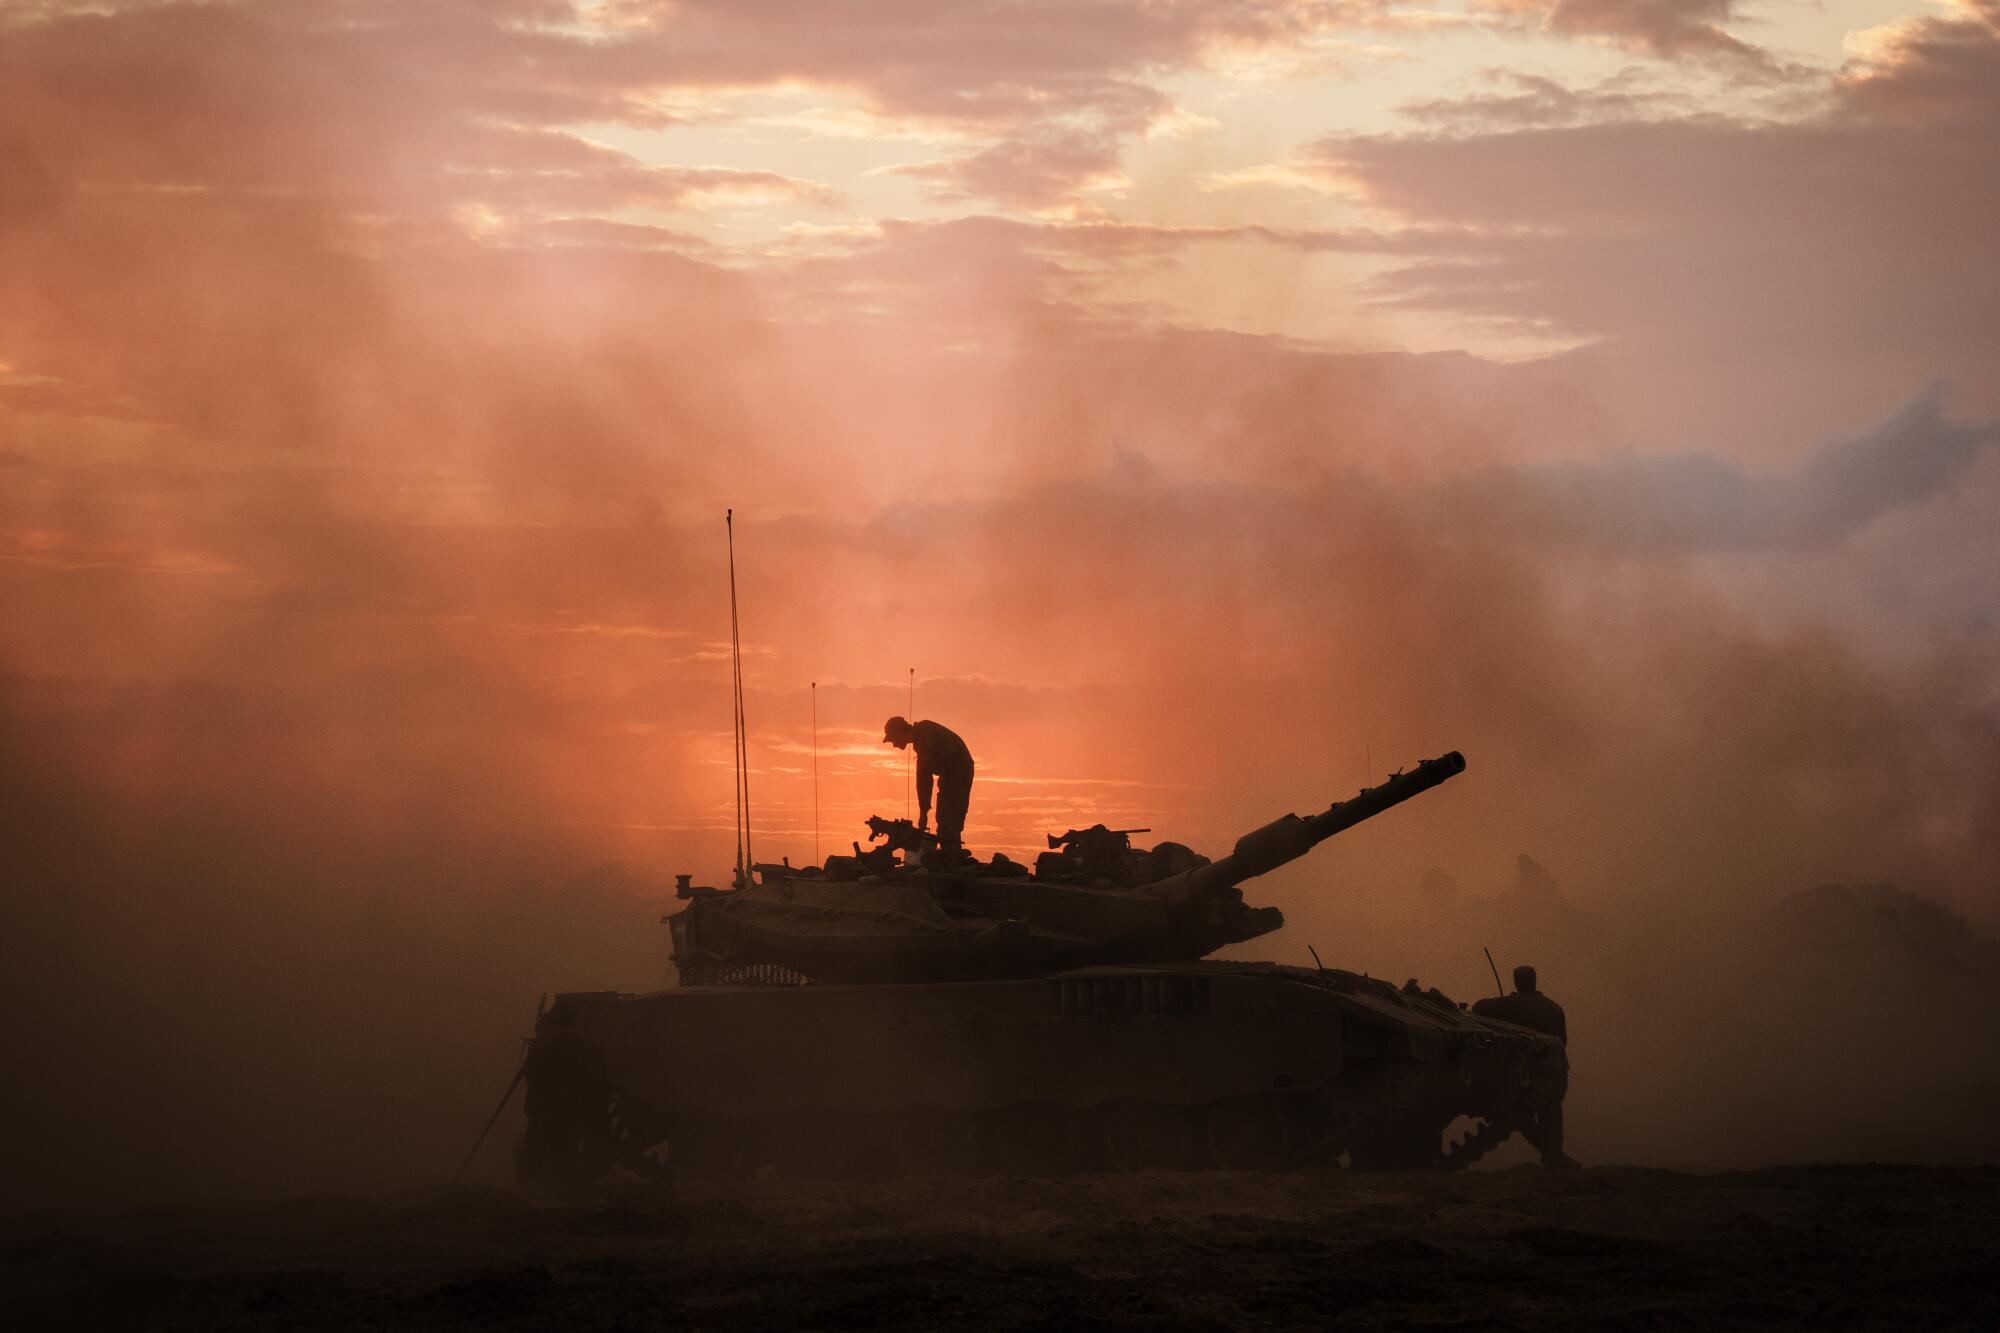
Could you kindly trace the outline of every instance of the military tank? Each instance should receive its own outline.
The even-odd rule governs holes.
[[[1003,856],[947,855],[907,820],[870,819],[871,845],[808,867],[756,864],[723,889],[678,882],[685,908],[668,917],[679,986],[659,993],[561,993],[539,1014],[525,1064],[527,1123],[516,1157],[523,1185],[562,1185],[622,1170],[636,1175],[739,1176],[771,1168],[790,1174],[847,1176],[903,1172],[1052,1174],[1094,1169],[1279,1169],[1310,1161],[1382,1168],[1460,1168],[1487,1152],[1566,1089],[1565,1050],[1554,1038],[1467,1011],[1439,991],[1321,967],[1206,961],[1206,954],[1281,927],[1279,910],[1246,904],[1239,885],[1464,770],[1456,751],[1424,762],[1315,815],[1287,815],[1241,837],[1229,855],[1212,861],[1175,842],[1135,849],[1128,831],[1097,826],[1053,836],[1032,870]]]

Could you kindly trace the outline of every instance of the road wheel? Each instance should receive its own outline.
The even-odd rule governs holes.
[[[1075,1109],[1058,1103],[1034,1102],[1007,1107],[994,1114],[992,1124],[999,1163],[1008,1174],[1032,1176],[1063,1175],[1078,1169],[1085,1140],[1082,1121]]]
[[[774,1139],[764,1123],[749,1117],[710,1114],[678,1117],[668,1136],[668,1161],[680,1172],[698,1179],[743,1179],[776,1159]]]
[[[1404,1113],[1383,1118],[1358,1130],[1351,1138],[1349,1152],[1352,1165],[1359,1170],[1435,1170],[1447,1165],[1442,1146],[1444,1125],[1434,1116]]]
[[[525,1063],[525,1129],[516,1153],[517,1184],[532,1192],[561,1194],[583,1188],[604,1176],[615,1159],[616,1142],[610,1115],[612,1095],[603,1078],[600,1057],[577,1041],[554,1037],[535,1043]]]
[[[633,1097],[614,1093],[609,1102],[609,1130],[615,1145],[617,1167],[642,1180],[661,1180],[669,1178],[675,1171],[671,1163],[670,1121]]]
[[[877,1117],[840,1110],[814,1109],[784,1116],[777,1125],[773,1145],[777,1162],[784,1174],[805,1178],[858,1180],[879,1178],[893,1174],[897,1163],[892,1153],[885,1122]]]
[[[1277,1171],[1291,1165],[1300,1138],[1293,1115],[1284,1100],[1274,1095],[1259,1094],[1228,1099],[1210,1105],[1205,1119],[1204,1140],[1212,1161],[1219,1169],[1249,1171]]]
[[[1121,1172],[1138,1172],[1151,1169],[1176,1170],[1186,1167],[1194,1135],[1187,1109],[1175,1104],[1136,1099],[1115,1101],[1104,1112],[1105,1151],[1112,1165]]]
[[[968,1113],[939,1108],[913,1108],[897,1118],[893,1138],[893,1153],[906,1174],[921,1176],[972,1176],[981,1174],[987,1158],[985,1127],[979,1118]]]

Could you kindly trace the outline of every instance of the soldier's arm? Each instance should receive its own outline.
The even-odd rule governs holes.
[[[928,758],[920,747],[917,751],[917,774],[916,778],[920,819],[929,812],[932,802],[933,775]]]

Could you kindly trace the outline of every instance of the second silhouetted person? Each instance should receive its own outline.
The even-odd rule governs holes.
[[[1567,1046],[1566,1016],[1561,1005],[1539,991],[1536,968],[1524,965],[1514,968],[1515,993],[1503,996],[1483,998],[1472,1005],[1472,1013],[1501,1019],[1552,1036]],[[1565,1049],[1563,1073],[1554,1101],[1527,1110],[1521,1128],[1524,1137],[1541,1153],[1544,1165],[1573,1169],[1579,1164],[1564,1151],[1563,1099],[1567,1090],[1567,1053]]]

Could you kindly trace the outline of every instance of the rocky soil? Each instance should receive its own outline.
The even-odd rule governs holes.
[[[484,1187],[435,1189],[375,1198],[324,1196],[228,1207],[9,1217],[0,1228],[0,1325],[13,1328],[304,1329],[535,1329],[976,1327],[1611,1329],[1789,1327],[2000,1328],[2000,1170],[1875,1166],[1794,1166],[1708,1177],[1621,1166],[1554,1175],[1531,1166],[1453,1176],[1219,1173],[861,1184],[778,1180],[613,1190],[556,1204]]]

